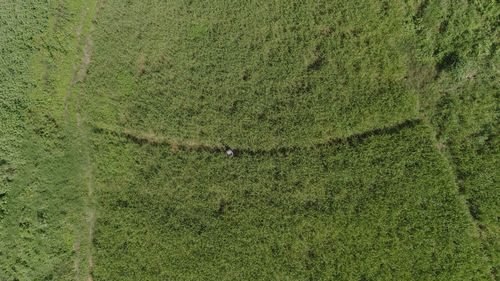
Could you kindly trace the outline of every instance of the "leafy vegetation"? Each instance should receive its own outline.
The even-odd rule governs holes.
[[[444,153],[453,165],[461,193],[468,202],[470,212],[477,222],[480,234],[492,262],[496,267],[493,272],[498,276],[500,261],[500,194],[499,181],[500,138],[499,131],[500,125],[499,78],[500,52],[497,48],[499,43],[500,34],[498,29],[500,14],[500,9],[494,1],[480,1],[472,4],[463,2],[445,1],[431,1],[425,8],[421,22],[423,42],[419,48],[422,54],[413,74],[412,85],[417,88],[420,95],[423,116],[436,129],[436,140]]]
[[[26,96],[20,95],[19,92],[26,93],[29,88],[29,78],[27,74],[29,67],[26,62],[29,57],[29,51],[35,47],[26,39],[37,35],[42,32],[44,15],[40,10],[37,14],[28,12],[27,7],[22,5],[18,7],[14,1],[4,1],[1,5],[2,11],[0,17],[0,50],[0,197],[0,219],[4,218],[6,211],[6,195],[10,190],[9,184],[15,176],[16,171],[23,162],[19,156],[21,143],[25,133],[23,114],[26,109],[29,105],[29,101]],[[16,11],[21,13],[16,17]]]

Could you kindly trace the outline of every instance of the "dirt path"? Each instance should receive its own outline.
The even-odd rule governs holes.
[[[64,103],[64,107],[65,115],[67,115],[68,110],[69,100],[71,99],[72,93],[72,89],[76,82],[78,70],[79,65],[75,65],[73,69],[72,77],[67,90],[65,99]],[[86,16],[87,16],[87,12],[85,9],[82,13],[81,19],[78,27],[76,32],[77,38],[76,43],[77,41],[77,45],[74,47],[78,50],[80,45],[81,37]],[[77,51],[76,56],[78,59],[79,54]]]
[[[89,224],[89,233],[88,231],[89,245],[88,264],[89,274],[88,272],[87,279],[88,281],[92,281],[93,280],[92,273],[93,264],[92,247],[92,243],[93,235],[95,220],[95,212],[92,208],[90,211],[88,220]]]
[[[81,236],[79,233],[73,246],[73,250],[76,255],[74,262],[74,279],[78,281],[80,270],[80,265],[79,258],[80,252]],[[64,105],[64,114],[67,120],[68,114],[68,107],[69,101],[71,97],[72,88],[76,83],[76,77],[77,73],[78,65],[74,65],[72,77],[67,90]],[[77,45],[77,50],[80,44],[83,27],[87,13],[86,9],[82,13],[80,21],[76,32],[77,38]],[[78,57],[78,52],[76,56]]]
[[[163,145],[171,147],[172,151],[185,150],[219,152],[225,152],[225,147],[222,143],[211,144],[192,141],[181,141],[167,136],[157,135],[153,133],[143,132],[100,123],[92,124],[94,132],[106,132],[121,136],[137,143],[147,143],[153,145]],[[359,134],[356,134],[343,139],[332,138],[325,141],[302,146],[298,146],[278,147],[266,149],[253,149],[230,146],[231,150],[239,153],[256,155],[257,154],[274,154],[284,152],[290,152],[302,149],[313,149],[324,146],[328,146],[339,143],[351,142],[355,140],[361,140],[373,135],[390,134],[397,132],[406,127],[411,127],[424,121],[418,119],[408,120],[402,123],[389,127],[377,129]]]
[[[94,265],[92,252],[93,244],[93,238],[95,222],[95,203],[93,183],[92,164],[89,146],[85,145],[85,154],[86,162],[85,167],[86,173],[88,200],[88,250],[87,268],[88,267],[87,281],[93,281],[92,271]],[[82,58],[79,70],[76,78],[78,82],[83,82],[90,66],[93,46],[93,40],[92,36],[95,29],[95,24],[91,26],[83,48]],[[79,112],[76,117],[77,127],[81,134],[82,138],[87,139],[83,143],[87,143],[88,138],[86,130],[82,129]],[[96,22],[97,17],[100,11],[104,6],[104,0],[99,0],[92,22]],[[81,107],[80,97],[77,98],[77,106],[80,111]]]
[[[81,20],[76,31],[77,39],[77,50],[82,50],[82,53],[78,53],[74,61],[78,61],[81,55],[80,63],[75,65],[65,98],[64,105],[64,114],[68,123],[72,122],[69,107],[72,100],[76,105],[74,134],[79,141],[84,162],[83,170],[84,174],[83,177],[86,183],[87,191],[87,196],[84,208],[87,215],[85,220],[88,226],[88,233],[79,233],[73,246],[73,251],[77,254],[74,263],[74,279],[78,281],[81,278],[88,281],[93,281],[92,270],[94,265],[92,253],[92,249],[95,220],[96,215],[94,193],[91,156],[88,141],[88,130],[83,126],[81,108],[81,97],[78,95],[73,99],[73,91],[76,84],[84,81],[91,61],[93,45],[92,35],[95,29],[94,23],[91,25],[83,43],[82,40],[83,27],[87,18],[87,11],[83,11]],[[104,7],[104,0],[99,0],[93,17],[92,22],[96,21],[98,13]],[[86,271],[82,266],[81,261],[83,261],[82,252],[82,248],[86,243],[87,247],[83,250],[87,255]],[[85,243],[81,243],[83,238]]]
[[[74,272],[75,280],[78,280],[79,272],[79,251],[81,240],[81,238],[79,234],[73,246],[73,251],[76,253],[76,257],[74,261]]]

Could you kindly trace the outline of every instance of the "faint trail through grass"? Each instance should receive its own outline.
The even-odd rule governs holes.
[[[72,89],[76,83],[77,82],[78,66],[76,64],[73,70],[71,81],[68,87],[67,93],[66,94],[64,106],[65,114],[66,116],[68,109],[68,105],[70,98],[71,100]],[[77,38],[76,43],[77,41],[77,45],[76,48],[78,49],[81,39],[81,38],[83,27],[87,13],[85,9],[82,13],[81,19],[78,27],[76,32]],[[77,56],[80,54],[76,52]]]
[[[77,73],[78,69],[78,65],[75,65],[73,71],[72,77],[66,94],[64,106],[64,114],[67,120],[69,101],[71,98],[72,89],[76,83]],[[79,258],[79,253],[81,241],[81,237],[79,233],[78,236],[74,244],[73,249],[76,255],[74,262],[74,268],[75,280],[79,280],[79,265],[80,267]],[[76,41],[78,45],[80,44],[83,27],[87,13],[86,9],[82,13],[80,22],[76,32],[77,37]],[[77,55],[78,57],[78,52]]]
[[[81,122],[82,117],[78,109],[75,113],[76,129],[77,136],[79,137],[84,155],[85,166],[84,177],[87,184],[87,201],[86,205],[87,213],[88,232],[87,249],[88,256],[87,261],[87,274],[85,278],[88,281],[93,280],[92,273],[93,264],[92,249],[92,244],[95,221],[95,212],[94,208],[95,200],[93,197],[92,174],[92,166],[89,149],[88,150],[86,131]],[[69,85],[64,105],[65,109],[65,118],[69,123],[68,109],[72,96],[72,92],[75,88],[76,84],[84,81],[88,68],[91,62],[92,49],[93,45],[92,34],[96,28],[92,23],[83,44],[80,63],[74,67],[72,78]],[[75,280],[79,280],[80,274],[80,259],[79,254],[81,239],[80,233],[74,245],[74,249],[76,256],[74,263],[74,268]],[[77,35],[77,41],[80,45],[83,26],[87,12],[83,10],[82,15],[82,19],[76,33]],[[95,22],[100,9],[104,6],[104,1],[100,0],[96,8],[92,21]],[[77,96],[76,101],[77,108],[80,109],[80,96]]]
[[[211,145],[204,143],[198,143],[193,141],[181,142],[175,139],[151,133],[142,132],[121,128],[114,128],[108,125],[95,123],[92,127],[93,131],[99,133],[108,133],[124,137],[136,143],[143,143],[153,145],[163,145],[170,146],[173,151],[186,150],[220,152],[225,151],[226,146],[221,143],[215,145]],[[412,127],[423,122],[419,119],[409,120],[391,127],[369,131],[361,134],[357,134],[343,139],[333,138],[325,142],[321,142],[306,146],[278,147],[266,150],[267,149],[242,149],[238,147],[230,147],[235,153],[255,155],[258,154],[274,154],[280,152],[291,152],[297,150],[306,148],[313,149],[320,147],[341,143],[356,143],[370,136],[384,134],[389,134],[397,132],[407,127]]]
[[[87,187],[89,203],[89,214],[88,221],[89,225],[88,236],[88,270],[87,281],[92,281],[93,279],[92,270],[94,265],[93,261],[92,250],[93,237],[95,222],[95,209],[91,206],[95,205],[95,199],[93,195],[93,187],[92,183],[93,179],[92,170],[92,166],[88,144],[85,148],[86,168]],[[84,45],[82,59],[78,75],[78,79],[80,82],[84,80],[89,66],[91,62],[92,50],[93,44],[92,35],[96,27],[92,24]],[[104,0],[100,0],[96,9],[93,20],[95,22],[100,11],[104,5]],[[79,120],[77,120],[77,125],[81,133],[82,138],[88,139],[87,138]],[[80,98],[77,99],[78,106],[80,106]]]

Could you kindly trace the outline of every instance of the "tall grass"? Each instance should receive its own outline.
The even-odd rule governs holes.
[[[459,199],[451,170],[429,138],[430,129],[417,123],[410,123],[407,127],[391,132],[313,149],[298,149],[294,151],[252,154],[243,152],[231,158],[220,152],[188,151],[174,152],[167,146],[136,143],[115,135],[98,133],[93,136],[95,148],[96,194],[100,207],[95,236],[95,279],[103,280],[328,280],[491,280],[490,269],[480,248],[479,241],[464,202]]]
[[[422,115],[435,129],[437,142],[454,168],[461,195],[467,200],[470,212],[475,219],[485,247],[492,263],[496,267],[493,271],[497,278],[500,262],[500,226],[499,222],[500,206],[499,170],[500,148],[500,98],[499,94],[500,76],[500,52],[498,48],[500,34],[498,29],[500,9],[494,1],[477,1],[469,4],[464,1],[431,1],[425,7],[421,21],[421,31],[423,39],[418,47],[422,55],[415,58],[420,62],[415,65],[414,77],[409,81],[418,91],[420,97]]]
[[[188,0],[106,1],[95,23],[94,42],[84,47],[98,1],[4,0],[0,2],[0,280],[83,280],[89,276],[88,255],[94,254],[94,280],[490,280],[498,278],[500,255],[499,133],[499,8],[495,1],[438,0],[434,1],[212,1]],[[98,206],[95,239],[90,242],[87,222],[88,182],[93,181]],[[232,147],[236,155],[227,158],[222,148]],[[89,145],[92,163],[85,162]]]
[[[99,22],[96,37],[96,59],[90,70],[86,96],[92,101],[92,114],[95,121],[119,125],[126,129],[138,130],[163,135],[181,142],[192,141],[214,145],[220,143],[244,149],[264,149],[305,145],[395,125],[417,116],[417,97],[404,81],[409,59],[407,48],[416,40],[414,31],[408,25],[409,17],[417,9],[400,1],[396,3],[337,1],[276,1],[272,3],[227,1],[213,1],[209,4],[202,1],[169,1],[127,2],[110,0]]]

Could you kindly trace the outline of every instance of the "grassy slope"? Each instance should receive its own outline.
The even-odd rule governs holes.
[[[262,149],[308,145],[401,123],[417,116],[415,95],[404,82],[409,59],[406,49],[415,39],[414,32],[406,26],[416,8],[401,2],[386,4],[370,1],[355,4],[351,1],[317,1],[313,4],[302,1],[279,1],[265,4],[260,1],[211,1],[165,1],[129,2],[110,0],[100,20],[96,36],[96,55],[90,74],[87,95],[94,101],[92,111],[95,121],[145,132],[152,132],[185,142],[190,141],[211,144],[222,143],[245,149]]]
[[[312,149],[299,149],[282,153],[240,154],[230,159],[222,153],[181,151],[173,153],[169,147],[134,143],[111,134],[94,134],[94,142],[98,200],[101,210],[97,223],[95,242],[96,252],[94,277],[99,280],[372,280],[490,280],[489,268],[481,252],[477,233],[467,213],[465,202],[460,201],[450,168],[430,140],[428,128],[410,122],[408,127],[367,137]]]
[[[73,252],[75,243],[83,231],[85,221],[83,209],[86,187],[80,183],[81,155],[73,131],[74,115],[72,109],[64,110],[64,104],[72,78],[73,69],[80,61],[79,57],[81,40],[89,30],[91,11],[93,1],[73,1],[69,3],[61,1],[2,1],[1,6],[1,56],[0,94],[2,102],[0,129],[1,186],[0,233],[0,280],[74,280],[73,263],[77,253]]]
[[[500,8],[494,1],[479,1],[472,3],[461,1],[432,1],[424,7],[420,23],[420,35],[423,39],[417,49],[421,52],[415,57],[419,60],[409,80],[418,91],[421,98],[421,110],[425,119],[435,128],[436,138],[442,150],[454,168],[461,194],[466,198],[471,213],[478,224],[483,242],[492,264],[497,266],[493,271],[499,279],[500,261],[500,225],[499,221],[500,207],[499,169],[500,149],[500,98],[499,94],[500,76],[500,51],[498,47],[500,34],[497,28],[499,24]]]

